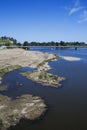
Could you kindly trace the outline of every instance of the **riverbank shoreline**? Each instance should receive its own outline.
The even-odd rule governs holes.
[[[60,83],[59,82],[65,79],[64,77],[60,77],[56,75],[57,76],[53,75],[48,74],[50,73],[45,73],[45,71],[50,70],[48,69],[52,69],[51,68],[48,63],[50,61],[52,61],[58,58],[59,57],[55,54],[50,54],[46,52],[32,51],[22,49],[18,48],[14,49],[9,49],[1,50],[0,53],[0,83],[2,79],[2,76],[6,73],[11,71],[17,69],[24,67],[28,67],[37,68],[37,72],[36,70],[35,73],[36,74],[35,76],[33,72],[31,73],[32,77],[32,78],[28,76],[27,76],[28,78],[33,80],[34,81],[39,82],[43,84],[44,84],[44,80],[45,81],[45,85],[47,84],[48,86],[52,86],[56,87],[55,86],[59,87],[60,85]],[[37,76],[37,81],[36,79]],[[49,80],[50,82],[47,81]],[[43,74],[44,72],[44,76]]]
[[[17,49],[9,49],[1,50],[0,53],[0,81],[2,80],[4,75],[9,72],[20,68],[27,67],[37,68],[37,71],[30,72],[32,78],[28,78],[34,81],[39,82],[44,86],[46,85],[49,86],[49,85],[55,87],[55,86],[59,87],[60,85],[60,81],[64,80],[63,77],[56,76],[46,72],[47,70],[51,69],[51,68],[48,63],[50,61],[58,58],[59,57],[55,54],[51,54],[44,52],[46,53],[35,51],[30,51],[22,49],[21,49],[15,48]],[[0,114],[1,112],[0,119],[0,126],[1,130],[6,129],[11,126],[14,125],[20,121],[20,119],[25,118],[33,120],[40,117],[44,113],[46,112],[47,107],[43,100],[39,97],[36,99],[35,100],[35,96],[29,94],[27,95],[23,95],[17,99],[16,98],[13,102],[8,96],[0,95]],[[1,90],[0,91],[6,91],[8,88],[1,86],[0,85]],[[31,110],[29,111],[28,112],[28,107]],[[36,77],[39,80],[35,80]],[[26,77],[25,74],[24,76]],[[35,102],[33,101],[36,100]],[[4,99],[6,100],[3,100]],[[13,106],[15,107],[12,107]],[[4,115],[6,116],[3,116]]]

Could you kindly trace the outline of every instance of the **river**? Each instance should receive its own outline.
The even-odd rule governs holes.
[[[40,84],[27,79],[21,75],[20,76],[20,72],[26,71],[29,70],[33,70],[30,68],[23,68],[19,70],[13,71],[9,73],[6,74],[3,78],[2,84],[4,85],[8,85],[8,90],[0,93],[7,95],[13,98],[15,98],[23,94],[31,94],[42,97],[45,101],[48,106],[48,111],[44,117],[39,120],[30,123],[27,121],[20,122],[19,124],[14,127],[12,127],[8,130],[54,130],[52,129],[59,130],[86,130],[87,128],[87,48],[79,48],[76,50],[73,48],[69,48],[63,49],[65,48],[60,49],[56,48],[33,48],[32,46],[31,50],[33,50],[57,54],[61,57],[59,59],[55,61],[49,62],[50,65],[53,69],[49,71],[50,73],[55,74],[66,77],[66,80],[62,82],[62,86],[60,88],[56,88],[43,86]],[[62,57],[67,57],[65,56],[81,58],[80,59],[82,60],[72,61],[66,60]]]

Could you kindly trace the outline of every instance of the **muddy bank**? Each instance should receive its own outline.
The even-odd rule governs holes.
[[[0,95],[0,129],[3,130],[3,129],[5,130],[9,127],[13,125],[16,125],[20,120],[22,118],[33,120],[41,116],[46,110],[46,106],[44,102],[40,97],[36,97],[35,95],[35,97],[31,95],[23,95],[14,100],[13,100],[10,98],[6,96]]]

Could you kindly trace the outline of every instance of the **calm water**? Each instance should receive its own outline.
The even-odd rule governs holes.
[[[49,63],[53,69],[49,71],[51,73],[66,77],[66,80],[62,82],[62,84],[61,88],[55,89],[57,88],[50,87],[46,87],[39,84],[31,81],[20,75],[20,72],[31,70],[30,68],[24,68],[17,71],[13,71],[5,75],[3,79],[3,83],[2,84],[8,85],[8,91],[6,92],[1,92],[2,94],[7,95],[14,98],[20,95],[29,93],[37,96],[41,96],[45,101],[49,108],[49,109],[45,117],[41,120],[40,120],[30,123],[27,121],[25,121],[13,128],[10,129],[15,130],[54,130],[52,129],[59,130],[87,130],[87,49],[83,48],[79,48],[76,52],[74,49],[74,48],[69,49],[65,49],[45,48],[40,48],[34,49],[36,48],[32,48],[30,49],[39,51],[53,53],[60,55],[61,56],[69,56],[81,58],[81,60],[79,61],[67,61],[61,58],[60,57],[57,61],[49,62]],[[22,85],[19,84],[23,83],[22,84]]]

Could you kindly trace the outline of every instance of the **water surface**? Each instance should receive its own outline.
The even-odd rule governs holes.
[[[42,85],[27,79],[21,75],[20,76],[20,72],[23,72],[29,70],[31,71],[31,68],[23,68],[17,71],[13,71],[7,74],[3,77],[3,82],[2,84],[8,85],[8,91],[4,92],[1,92],[2,94],[7,95],[13,98],[16,98],[16,96],[19,96],[23,94],[31,94],[42,97],[45,101],[49,108],[49,110],[44,118],[41,120],[36,121],[30,124],[27,121],[22,123],[21,125],[21,123],[12,129],[17,130],[54,130],[52,129],[59,130],[86,130],[87,128],[87,49],[85,48],[79,48],[76,52],[74,48],[67,49],[43,48],[30,48],[33,50],[52,53],[57,54],[61,56],[68,56],[81,58],[81,60],[79,61],[67,61],[61,58],[60,57],[57,61],[49,62],[50,65],[53,69],[49,71],[51,73],[66,77],[66,80],[62,82],[62,84],[61,88],[55,88],[51,87],[43,86]]]

